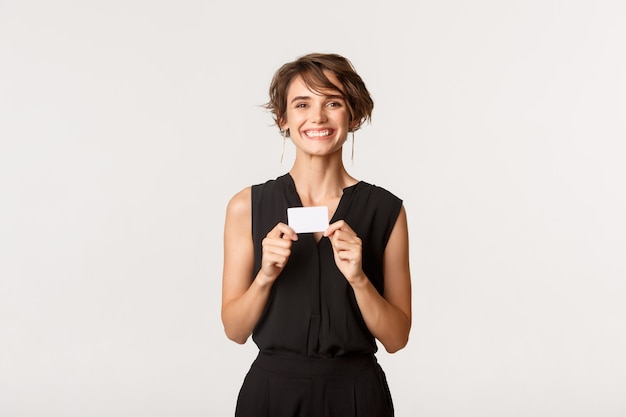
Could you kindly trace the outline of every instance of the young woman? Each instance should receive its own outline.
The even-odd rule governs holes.
[[[244,344],[251,334],[259,349],[259,354],[247,375],[239,394],[236,410],[236,417],[312,417],[335,416],[384,417],[393,416],[393,405],[384,373],[376,361],[377,339],[390,354],[406,346],[411,325],[411,291],[406,213],[401,200],[385,189],[353,178],[345,169],[342,159],[342,148],[349,136],[371,118],[373,101],[363,81],[346,58],[335,54],[309,54],[282,66],[275,74],[270,87],[270,99],[266,106],[271,111],[284,139],[290,138],[296,149],[295,161],[289,172],[275,179],[246,188],[234,195],[228,204],[225,224],[222,317],[226,335],[235,342]],[[324,230],[297,234],[289,224],[287,208],[327,206],[329,227]]]

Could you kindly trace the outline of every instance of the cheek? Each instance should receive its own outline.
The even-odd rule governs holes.
[[[294,111],[290,112],[288,111],[286,118],[287,124],[294,126],[296,126],[307,120],[307,118],[305,112],[300,111],[298,112]]]

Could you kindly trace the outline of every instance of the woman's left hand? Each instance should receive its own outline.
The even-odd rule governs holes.
[[[354,285],[366,278],[362,268],[362,241],[348,224],[344,220],[340,220],[332,223],[324,233],[324,236],[328,237],[332,245],[336,265],[351,285]]]

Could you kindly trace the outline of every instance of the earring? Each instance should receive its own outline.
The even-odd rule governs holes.
[[[353,165],[354,161],[354,129],[351,133],[352,138],[351,151],[351,162]]]
[[[285,146],[285,144],[287,136],[287,129],[284,129],[282,132],[283,139],[282,150],[280,159],[280,163],[282,164],[284,156]]]

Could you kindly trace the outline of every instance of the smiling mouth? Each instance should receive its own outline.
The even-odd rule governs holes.
[[[325,137],[330,135],[331,134],[331,130],[308,130],[310,131],[305,131],[305,135],[308,137],[313,137],[311,138],[318,137]]]

